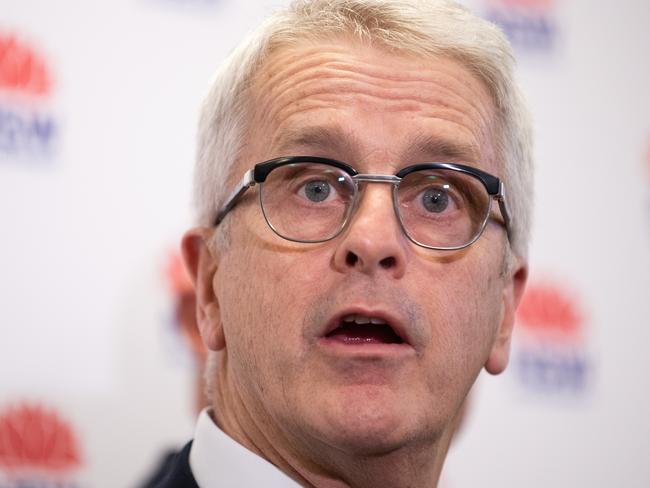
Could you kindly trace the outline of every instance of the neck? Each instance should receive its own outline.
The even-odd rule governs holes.
[[[318,440],[295,438],[277,426],[267,412],[249,409],[239,390],[228,375],[226,354],[222,354],[219,367],[217,387],[213,394],[214,420],[224,432],[251,451],[275,465],[279,469],[305,487],[325,488],[366,487],[436,487],[453,432],[453,421],[436,440],[414,441],[391,451],[382,453],[359,453],[347,448],[343,449],[323,443]]]
[[[367,488],[380,486],[385,487],[421,487],[436,488],[447,449],[439,444],[435,446],[427,445],[426,447],[406,446],[391,452],[369,456],[365,455],[358,455],[340,452],[328,458],[322,456],[316,470],[307,465],[298,466],[297,470],[305,481],[304,485],[322,488],[329,488],[352,487]],[[327,469],[323,469],[324,460],[328,464]]]

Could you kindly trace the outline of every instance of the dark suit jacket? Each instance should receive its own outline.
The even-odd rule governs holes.
[[[191,472],[189,461],[189,454],[192,442],[190,441],[176,454],[167,458],[164,464],[156,474],[149,484],[145,485],[146,487],[159,488],[199,488]]]

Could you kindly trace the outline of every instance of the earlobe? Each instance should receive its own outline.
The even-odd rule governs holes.
[[[503,300],[502,304],[503,308],[502,320],[489,356],[485,364],[485,370],[494,375],[502,373],[508,365],[512,334],[515,321],[515,313],[524,291],[528,273],[528,267],[525,260],[518,258],[514,258],[516,261],[507,275],[504,279]]]
[[[182,255],[186,268],[194,286],[196,297],[196,312],[197,324],[204,343],[208,349],[217,351],[225,348],[225,341],[222,324],[219,303],[214,284],[214,279],[218,269],[218,256],[215,250],[210,247],[209,243],[212,235],[211,230],[199,227],[191,229],[184,234],[181,244]]]

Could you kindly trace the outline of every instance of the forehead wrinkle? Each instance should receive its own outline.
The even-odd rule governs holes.
[[[469,97],[463,92],[467,91],[473,94],[466,80],[460,80],[446,73],[415,71],[411,71],[411,76],[402,75],[396,76],[384,70],[372,72],[365,70],[363,64],[352,64],[339,61],[328,63],[308,61],[297,67],[289,67],[262,81],[257,88],[258,98],[266,99],[268,106],[270,101],[289,104],[302,101],[294,99],[297,92],[304,98],[331,93],[353,95],[365,95],[387,101],[400,101],[405,104],[396,108],[418,111],[418,105],[437,105],[461,111],[468,110],[469,115],[480,120],[487,119],[486,109],[479,104],[468,103],[468,98],[473,99],[479,98],[474,96]],[[456,91],[448,87],[457,87]]]
[[[311,79],[334,80],[338,78],[356,80],[370,88],[374,87],[382,92],[377,96],[389,98],[393,96],[389,92],[396,88],[400,89],[400,93],[394,96],[398,98],[411,87],[415,95],[409,94],[416,100],[427,103],[453,104],[454,101],[467,106],[469,100],[479,100],[485,96],[491,101],[493,100],[483,82],[477,78],[462,64],[448,58],[439,58],[434,69],[427,67],[437,59],[421,59],[410,56],[398,57],[398,61],[402,61],[400,69],[386,68],[376,62],[368,61],[353,50],[353,46],[340,46],[335,44],[324,49],[323,46],[286,49],[274,55],[260,74],[257,93],[261,94],[279,87],[280,93],[296,89],[296,83]],[[477,118],[486,121],[492,118],[488,107],[481,104],[469,104],[470,112],[476,112]],[[431,85],[434,90],[423,90],[420,84]],[[436,98],[426,98],[429,93],[443,95]],[[341,55],[346,56],[354,61],[341,60]],[[300,75],[295,79],[291,79],[295,74]],[[418,66],[412,69],[408,64]],[[289,85],[282,90],[284,83]],[[460,73],[457,67],[463,68]]]
[[[302,112],[320,108],[325,109],[331,108],[333,103],[339,103],[345,99],[362,104],[364,108],[371,105],[382,111],[411,111],[432,119],[437,118],[448,120],[467,131],[469,127],[480,127],[486,124],[480,113],[463,99],[458,96],[455,101],[451,96],[446,97],[442,90],[425,90],[420,82],[418,88],[409,87],[396,94],[393,88],[379,85],[373,88],[366,83],[360,83],[347,77],[338,77],[330,76],[325,79],[321,77],[315,78],[307,73],[302,73],[304,78],[275,88],[261,97],[266,99],[258,113],[263,123],[268,127],[278,128],[288,122],[293,116]],[[296,99],[296,93],[300,93],[300,97]],[[427,83],[438,87],[434,83]]]
[[[427,69],[423,66],[416,69],[408,68],[397,70],[386,69],[369,62],[359,60],[353,64],[339,60],[323,65],[329,70],[340,73],[341,77],[357,81],[377,90],[379,96],[389,99],[400,99],[405,93],[415,101],[438,104],[449,107],[467,104],[469,99],[479,99],[482,94],[482,87],[477,83],[472,84],[468,77],[458,76],[454,74],[453,70],[447,68],[441,63],[437,65],[435,70]],[[470,108],[480,118],[488,118],[487,110],[479,104],[470,104]],[[390,92],[396,89],[400,91],[393,96]],[[431,90],[426,89],[430,86]]]
[[[319,65],[350,71],[347,67],[356,68],[354,71],[364,72],[370,76],[394,81],[425,80],[429,77],[420,74],[431,71],[427,66],[436,63],[436,71],[442,72],[467,88],[471,89],[472,81],[482,83],[462,64],[449,57],[438,57],[422,58],[407,54],[401,55],[387,52],[386,55],[393,58],[398,63],[402,65],[400,70],[395,70],[393,66],[385,69],[384,65],[385,59],[381,58],[380,63],[373,61],[368,61],[369,57],[355,49],[354,45],[340,46],[336,44],[324,46],[320,45],[315,48],[301,47],[287,48],[276,53],[267,60],[258,78],[273,82],[276,78],[291,75],[300,70]],[[454,76],[455,66],[461,66],[469,76]],[[341,60],[341,55],[350,58],[353,62]],[[384,52],[379,48],[372,48],[373,52]]]
[[[436,118],[445,126],[453,126],[461,132],[460,142],[474,149],[470,151],[450,153],[449,149],[425,147],[425,136],[420,137],[421,147],[408,154],[420,152],[425,156],[438,154],[466,158],[469,152],[474,160],[480,159],[472,155],[492,156],[491,143],[492,127],[496,114],[493,100],[483,81],[476,77],[463,64],[447,58],[440,58],[440,63],[430,64],[436,60],[398,57],[396,63],[387,63],[390,68],[359,56],[352,46],[327,45],[310,48],[280,50],[269,58],[253,81],[252,99],[256,108],[254,115],[278,149],[292,145],[281,135],[285,131],[292,131],[311,119],[324,124],[339,123],[340,127],[347,128],[343,117],[360,115],[357,111],[387,112],[392,111],[412,112],[413,116],[427,118],[436,124]],[[339,146],[332,149],[349,152],[350,147],[330,138],[330,142],[336,142]],[[328,145],[326,140],[318,142],[313,140],[305,148]],[[351,135],[345,130],[342,140],[347,142]],[[432,132],[437,133],[437,125],[433,125]],[[481,155],[480,147],[487,150]]]

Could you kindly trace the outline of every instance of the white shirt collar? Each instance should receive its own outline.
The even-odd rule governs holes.
[[[201,412],[197,421],[194,438],[189,455],[189,461],[192,473],[199,487],[203,488],[226,487],[248,487],[263,486],[267,488],[291,488],[300,486],[271,463],[247,449],[223,432],[212,419],[209,413],[211,409],[207,408]]]

